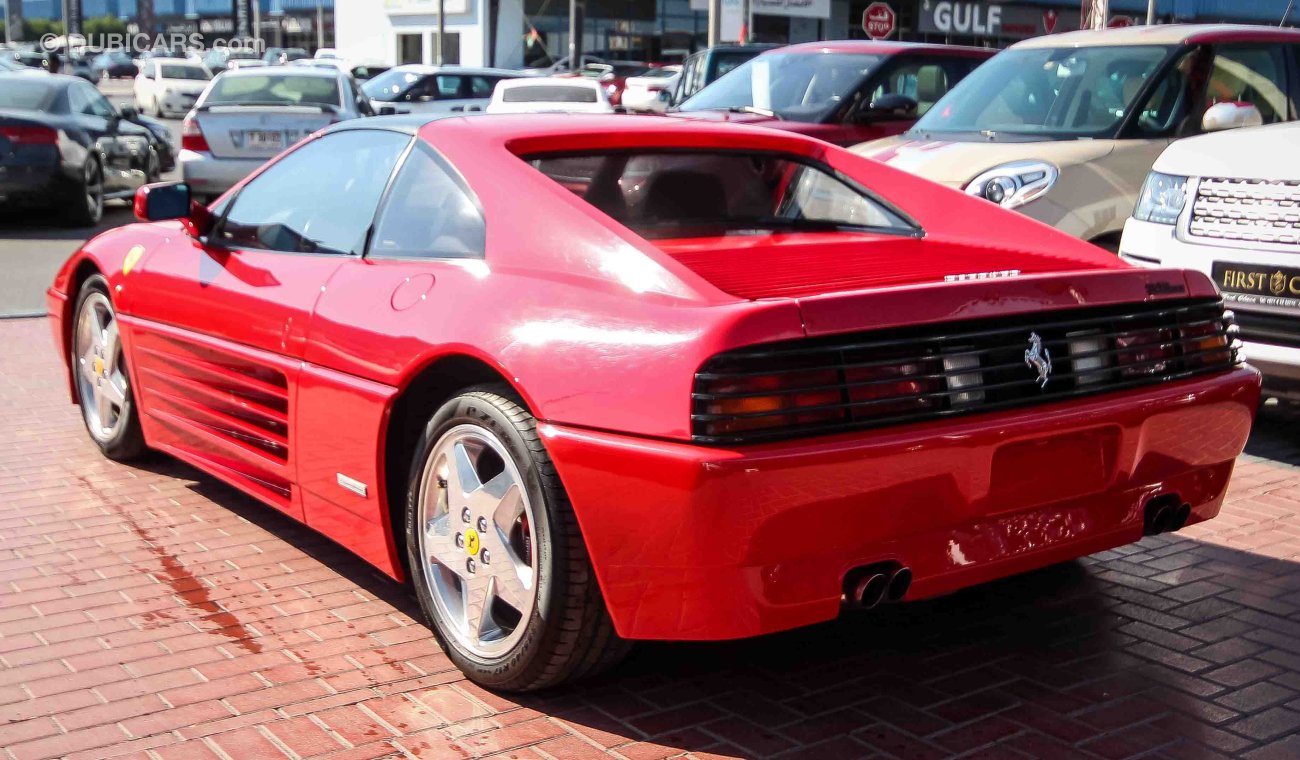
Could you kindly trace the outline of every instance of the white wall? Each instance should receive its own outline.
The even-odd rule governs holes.
[[[424,39],[424,63],[434,63],[434,41],[437,31],[437,14],[398,12],[391,9],[423,9],[428,4],[421,0],[346,0],[335,5],[335,27],[336,47],[344,58],[359,60],[376,60],[391,66],[397,64],[397,34],[420,33]],[[480,0],[446,0],[447,7],[446,32],[460,34],[460,64],[468,66],[486,65],[488,37],[482,18],[486,4]],[[517,6],[511,30],[522,27],[522,0],[502,0],[503,16],[507,15],[506,7]],[[510,40],[498,39],[498,51]],[[519,35],[513,31],[505,37],[513,38]],[[451,12],[459,7],[463,12]]]

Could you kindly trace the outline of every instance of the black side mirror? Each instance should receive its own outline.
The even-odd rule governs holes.
[[[918,108],[918,104],[916,100],[905,95],[894,93],[882,95],[871,102],[868,108],[859,114],[869,120],[910,119],[915,118]]]
[[[186,218],[190,214],[191,196],[189,185],[183,182],[167,182],[147,185],[137,190],[134,201],[134,212],[138,220],[148,222]]]

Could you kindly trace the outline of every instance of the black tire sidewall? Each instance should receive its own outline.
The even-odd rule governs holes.
[[[469,391],[444,404],[430,420],[417,448],[408,482],[405,530],[411,578],[421,607],[452,661],[479,684],[503,689],[527,688],[545,659],[546,650],[557,633],[555,624],[564,598],[563,578],[567,560],[563,529],[558,525],[555,510],[542,483],[536,459],[526,443],[521,430],[491,398],[503,399],[492,389],[485,393]],[[428,458],[442,435],[452,428],[465,424],[476,425],[492,433],[504,444],[523,480],[533,513],[533,549],[538,559],[535,608],[524,635],[511,651],[499,658],[488,660],[460,649],[440,618],[432,601],[432,593],[421,569],[420,538],[416,523],[419,494]]]
[[[112,438],[102,443],[91,434],[91,439],[101,450],[106,457],[116,460],[127,460],[139,455],[144,447],[142,434],[134,396],[134,388],[129,377],[129,365],[126,361],[125,348],[122,347],[123,370],[128,379],[124,403],[121,413],[122,421]],[[82,420],[90,433],[85,417],[84,408],[86,401],[80,394],[80,383],[76,381],[78,358],[76,351],[76,333],[84,302],[93,293],[99,293],[105,296],[113,309],[113,319],[118,320],[118,313],[111,297],[107,280],[103,275],[97,274],[87,278],[78,291],[69,340],[69,360],[78,391],[78,404],[82,409]],[[119,325],[119,337],[122,330]]]

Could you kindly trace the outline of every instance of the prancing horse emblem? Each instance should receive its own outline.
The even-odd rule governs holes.
[[[1029,339],[1029,348],[1025,350],[1024,355],[1025,364],[1037,373],[1037,378],[1040,388],[1045,388],[1049,380],[1052,369],[1051,357],[1049,351],[1043,347],[1043,341],[1035,332],[1031,332]]]

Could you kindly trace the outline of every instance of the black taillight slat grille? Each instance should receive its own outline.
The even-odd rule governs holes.
[[[1201,300],[1153,306],[1145,304],[925,326],[890,331],[889,338],[875,339],[868,333],[772,344],[729,352],[713,357],[697,374],[691,402],[694,439],[708,443],[740,443],[842,431],[992,410],[1129,388],[1223,370],[1238,363],[1232,316],[1219,301]],[[1037,370],[1024,359],[1033,334],[1054,365],[1044,388]]]

